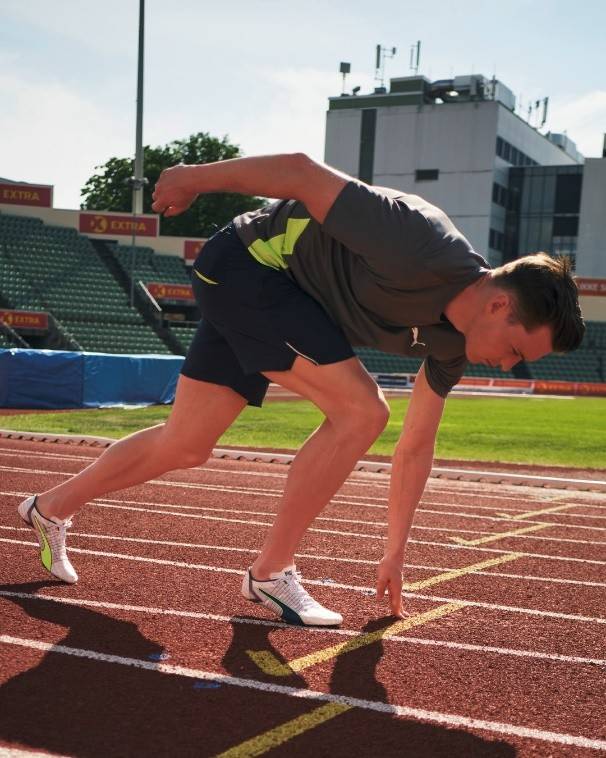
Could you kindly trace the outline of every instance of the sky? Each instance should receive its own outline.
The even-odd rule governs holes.
[[[227,137],[247,155],[301,150],[322,161],[324,154],[325,115],[329,97],[341,94],[340,61],[352,63],[346,87],[361,86],[361,94],[375,88],[375,45],[398,48],[395,56],[386,62],[386,78],[413,74],[409,67],[410,47],[421,39],[420,73],[432,80],[473,73],[495,76],[513,91],[526,111],[529,102],[550,96],[548,119],[543,131],[566,132],[586,157],[600,157],[606,125],[606,55],[603,42],[606,25],[605,0],[509,0],[508,4],[487,0],[426,0],[422,3],[409,1],[311,0],[290,3],[283,0],[229,0],[212,3],[201,0],[146,0],[143,143],[158,146],[200,131]],[[139,1],[129,0],[0,0],[0,178],[54,185],[54,207],[78,208],[83,184],[109,157],[128,157],[134,154]]]

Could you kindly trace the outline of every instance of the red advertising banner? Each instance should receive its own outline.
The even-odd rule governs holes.
[[[185,240],[184,243],[183,252],[185,263],[189,264],[193,264],[199,253],[207,240],[203,239],[204,240]]]
[[[4,310],[0,309],[0,320],[13,329],[17,331],[20,329],[33,329],[48,330],[48,314],[43,312],[35,312],[11,310]]]
[[[181,300],[194,301],[193,291],[191,285],[171,284],[153,282],[145,284],[152,296],[157,300]]]
[[[601,296],[606,297],[606,279],[596,278],[579,277],[575,279],[579,289],[579,294],[583,296]]]
[[[52,207],[52,197],[53,187],[46,185],[37,185],[21,183],[0,183],[0,203],[44,207]]]
[[[158,237],[158,218],[151,216],[146,217],[140,216],[117,215],[102,213],[96,213],[80,212],[79,217],[79,232],[86,234],[96,234],[114,236],[119,235],[132,236],[134,230],[137,237]]]

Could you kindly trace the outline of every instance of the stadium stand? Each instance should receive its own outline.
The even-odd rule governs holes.
[[[127,295],[104,264],[88,239],[73,229],[47,225],[38,219],[0,213],[0,259],[2,263],[2,281],[0,291],[7,305],[16,308],[35,308],[50,312],[84,350],[104,352],[131,353],[170,353],[169,348],[145,322],[141,314],[129,304]]]
[[[169,320],[171,314],[164,312],[164,323],[155,323],[139,298],[133,307],[128,303],[133,262],[135,282],[190,285],[190,272],[178,256],[157,254],[151,247],[139,246],[130,246],[90,239],[78,233],[75,229],[45,224],[39,219],[0,212],[0,308],[29,309],[48,312],[55,330],[63,340],[63,348],[116,353],[134,353],[185,354],[196,331],[195,323]],[[506,373],[481,365],[468,365],[466,375],[474,377],[547,379],[586,382],[606,382],[606,322],[588,322],[586,337],[580,349],[569,355],[551,355],[535,363],[523,364]],[[356,352],[371,374],[417,373],[421,361],[401,356],[384,354],[369,348],[357,348]],[[0,347],[15,346],[10,334],[0,332]],[[43,346],[61,347],[60,340]]]

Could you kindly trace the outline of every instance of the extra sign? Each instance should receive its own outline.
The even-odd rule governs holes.
[[[100,213],[80,212],[79,217],[79,232],[86,234],[117,236],[130,236],[134,234],[138,237],[158,237],[158,218],[154,216],[137,216]]]

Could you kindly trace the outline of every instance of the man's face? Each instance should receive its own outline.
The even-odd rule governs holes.
[[[494,367],[498,367],[505,372],[522,360],[533,361],[540,359],[552,351],[552,334],[550,326],[541,326],[529,333],[521,323],[513,322],[512,311],[512,301],[510,295],[498,290],[489,300],[475,319],[466,335],[466,356],[471,363],[480,363]]]

